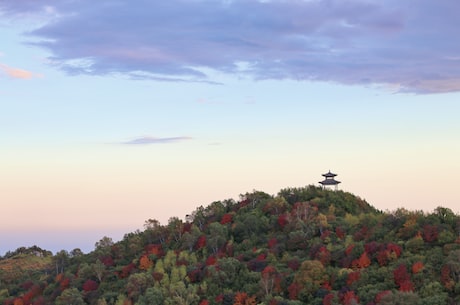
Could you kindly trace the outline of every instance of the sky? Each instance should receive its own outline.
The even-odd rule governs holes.
[[[431,212],[440,205],[459,213],[460,189],[456,180],[460,165],[460,44],[458,37],[460,2],[456,0],[379,1],[375,0],[175,0],[162,1],[140,0],[1,0],[0,10],[0,255],[19,247],[36,245],[54,252],[79,248],[87,254],[104,235],[118,241],[126,234],[142,228],[147,219],[156,219],[166,225],[170,217],[183,218],[198,207],[256,190],[275,195],[283,188],[316,185],[329,170],[337,174],[341,189],[361,197],[380,210],[393,211],[398,208]]]

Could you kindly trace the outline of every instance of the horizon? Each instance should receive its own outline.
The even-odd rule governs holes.
[[[416,6],[396,1],[282,1],[172,0],[167,3],[117,1],[22,1],[6,0],[0,3],[0,33],[4,39],[0,51],[0,135],[3,141],[0,153],[0,253],[34,245],[52,250],[73,241],[85,252],[104,236],[121,239],[123,234],[141,229],[146,219],[158,219],[163,225],[171,217],[182,218],[197,207],[258,189],[272,195],[284,188],[317,184],[328,170],[338,174],[339,189],[355,194],[382,211],[400,208],[430,212],[440,205],[459,213],[460,192],[456,184],[456,174],[460,169],[460,43],[455,40],[460,2],[450,0],[439,3],[423,0]]]
[[[52,230],[48,229],[40,232],[40,236],[31,237],[29,231],[18,232],[18,236],[22,236],[22,239],[30,241],[29,244],[20,246],[13,249],[3,249],[0,253],[0,257],[5,255],[9,252],[12,252],[21,247],[30,247],[37,246],[44,250],[51,251],[53,255],[62,250],[69,252],[75,249],[80,249],[83,253],[87,254],[94,251],[96,243],[105,237],[111,238],[115,243],[121,241],[126,234],[133,233],[138,230],[142,231],[146,228],[142,226],[126,231],[119,228],[101,228],[98,230],[91,230],[89,231],[81,229],[67,230],[58,234],[62,239],[60,245],[49,241],[46,237],[47,234],[53,234]],[[382,212],[387,213],[395,212],[397,210],[386,210],[384,211],[379,209],[356,194],[351,193],[353,195],[366,201],[371,206]],[[182,215],[184,216],[174,215],[169,216],[169,218],[177,217],[187,222],[187,214]],[[350,193],[339,188],[337,190],[330,187],[323,187],[321,188],[333,191],[342,191],[346,193]],[[2,234],[5,232],[0,232],[0,240],[4,240],[8,238],[9,234]],[[433,212],[434,211],[412,210],[407,210],[411,212],[422,211],[426,214]],[[91,238],[95,237],[97,233],[100,233],[100,237],[91,242]],[[238,201],[238,198],[228,198],[213,201],[219,201],[231,199]],[[167,221],[160,221],[160,225],[167,225]],[[310,184],[302,187],[316,186],[320,187],[317,185]],[[111,236],[103,233],[108,231],[107,230],[111,232]],[[268,194],[275,197],[278,194]],[[75,244],[83,246],[81,247],[76,247]],[[211,202],[206,205],[202,205],[205,207],[213,202]],[[452,211],[458,215],[460,214],[458,212]],[[69,235],[75,239],[69,239]],[[263,192],[263,190],[252,190],[255,191],[259,191]],[[41,244],[36,243],[39,240]],[[299,188],[294,186],[291,188]],[[193,211],[189,211],[191,214]],[[240,194],[241,196],[245,194]]]

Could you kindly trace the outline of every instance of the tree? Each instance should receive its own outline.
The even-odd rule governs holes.
[[[448,293],[445,291],[440,283],[436,281],[433,281],[428,283],[421,288],[419,294],[422,300],[422,304],[424,305],[439,304],[448,304]]]
[[[367,252],[363,252],[359,259],[354,260],[352,263],[352,265],[353,267],[361,269],[362,268],[366,268],[370,266],[371,262],[367,254]]]
[[[438,207],[434,210],[434,214],[437,215],[441,223],[447,224],[451,226],[454,226],[457,217],[451,209],[442,207]]]
[[[320,261],[316,260],[305,260],[301,265],[298,272],[295,275],[294,279],[294,283],[298,284],[302,287],[302,291],[307,294],[312,294],[318,290],[321,286],[324,283],[328,280],[328,276],[326,272],[324,267]]]
[[[167,227],[169,232],[169,236],[178,244],[181,240],[183,234],[184,224],[183,222],[180,218],[176,217],[171,217],[168,221],[168,223]]]
[[[355,295],[354,291],[347,291],[343,296],[342,301],[343,305],[355,305],[359,304],[359,298]]]
[[[109,254],[112,246],[113,246],[114,242],[113,242],[112,238],[105,236],[102,239],[95,243],[95,252],[97,252],[99,256],[104,256]]]
[[[227,226],[221,224],[216,222],[212,222],[208,227],[209,233],[210,231],[209,236],[207,240],[207,245],[209,249],[213,254],[217,254],[220,248],[223,247],[227,240],[228,232]]]
[[[70,288],[65,290],[64,290],[61,295],[56,298],[55,304],[58,305],[84,305],[86,304],[83,299],[82,294],[75,288]]]
[[[154,263],[151,261],[147,255],[142,255],[139,261],[139,269],[142,270],[147,270],[151,268],[152,267]]]
[[[153,304],[158,305],[163,305],[165,301],[165,298],[161,289],[157,287],[148,287],[144,295],[140,296],[138,300],[137,305],[149,305]]]
[[[257,304],[255,295],[251,297],[245,292],[237,292],[235,295],[233,305],[255,305]]]
[[[420,300],[419,295],[413,292],[405,292],[397,291],[395,292],[390,292],[386,294],[381,297],[380,302],[376,303],[379,305],[420,305]]]
[[[80,248],[77,248],[73,249],[70,253],[70,255],[72,258],[79,257],[83,256],[84,254]]]
[[[402,264],[395,269],[393,273],[394,277],[394,281],[397,286],[399,286],[400,290],[406,292],[415,290],[414,289],[413,284],[412,284],[409,273],[408,273],[406,265]]]
[[[91,265],[92,268],[94,272],[94,274],[97,278],[99,282],[102,282],[103,277],[106,271],[106,267],[98,258],[95,263]]]
[[[66,265],[67,266],[68,265],[70,257],[69,258],[69,254],[66,250],[62,250],[58,252],[57,252],[55,256],[53,258],[55,266],[56,272],[56,274],[63,273],[64,273]]]
[[[186,285],[182,280],[171,285],[169,289],[173,300],[174,302],[170,304],[179,305],[193,305],[198,303],[199,297],[197,294],[197,286],[196,286],[192,284]]]
[[[97,290],[98,286],[98,284],[94,281],[90,279],[89,279],[83,284],[82,289],[86,292]]]
[[[189,232],[184,233],[182,240],[182,245],[183,245],[181,249],[186,249],[192,252],[195,246],[196,246],[199,239],[202,235],[202,233],[198,227],[194,224],[192,224]],[[198,245],[197,248],[199,248]]]
[[[136,274],[132,274],[128,279],[128,282],[126,286],[126,291],[127,289],[128,296],[135,299],[144,294],[146,290],[149,286],[149,283],[153,283],[151,274],[145,273],[134,273]]]
[[[275,286],[275,284],[278,273],[274,267],[272,266],[268,266],[264,268],[264,269],[261,273],[261,280],[260,282],[266,297],[270,296]]]
[[[166,243],[167,235],[167,228],[161,225],[159,221],[155,219],[148,219],[144,224],[145,231],[145,235],[148,242],[149,243],[158,243],[162,244]]]

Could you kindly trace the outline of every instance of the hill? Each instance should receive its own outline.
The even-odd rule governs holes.
[[[401,209],[391,212],[379,211],[355,195],[340,191],[331,191],[312,186],[283,189],[275,196],[256,191],[242,195],[239,201],[227,200],[213,202],[206,207],[200,206],[183,220],[173,216],[165,226],[154,219],[146,220],[143,231],[130,232],[117,244],[107,237],[97,242],[93,252],[84,255],[77,248],[69,253],[62,251],[53,256],[39,257],[44,265],[20,263],[21,273],[13,277],[5,271],[19,267],[11,267],[14,260],[32,262],[31,255],[20,254],[0,260],[0,301],[4,304],[105,304],[128,305],[132,304],[237,305],[264,304],[275,305],[326,304],[460,304],[460,217],[448,209],[440,207],[431,213]]]

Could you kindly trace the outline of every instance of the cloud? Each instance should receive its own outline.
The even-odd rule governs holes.
[[[6,65],[0,63],[0,70],[2,70],[5,74],[11,78],[20,79],[30,79],[35,77],[39,77],[39,75],[29,71],[17,68],[13,68]]]
[[[456,0],[433,1],[419,0],[415,6],[412,1],[342,0],[291,1],[275,0],[268,1],[246,0],[175,0],[161,1],[139,0],[134,3],[128,0],[72,1],[60,1],[4,0],[0,7],[5,16],[24,13],[48,15],[49,22],[41,23],[27,34],[34,40],[29,43],[51,50],[50,59],[60,68],[72,74],[123,74],[135,78],[140,75],[144,78],[186,81],[212,81],[212,70],[229,74],[250,76],[254,79],[293,79],[303,81],[322,81],[352,85],[381,86],[409,92],[430,93],[460,91],[460,62],[457,58],[460,53],[460,42],[458,38],[460,2]]]
[[[179,137],[159,138],[155,137],[150,137],[146,136],[148,137],[142,137],[131,140],[126,142],[122,142],[122,144],[133,145],[140,145],[157,144],[161,144],[174,143],[188,140],[192,139],[191,137],[187,137],[183,136]]]

